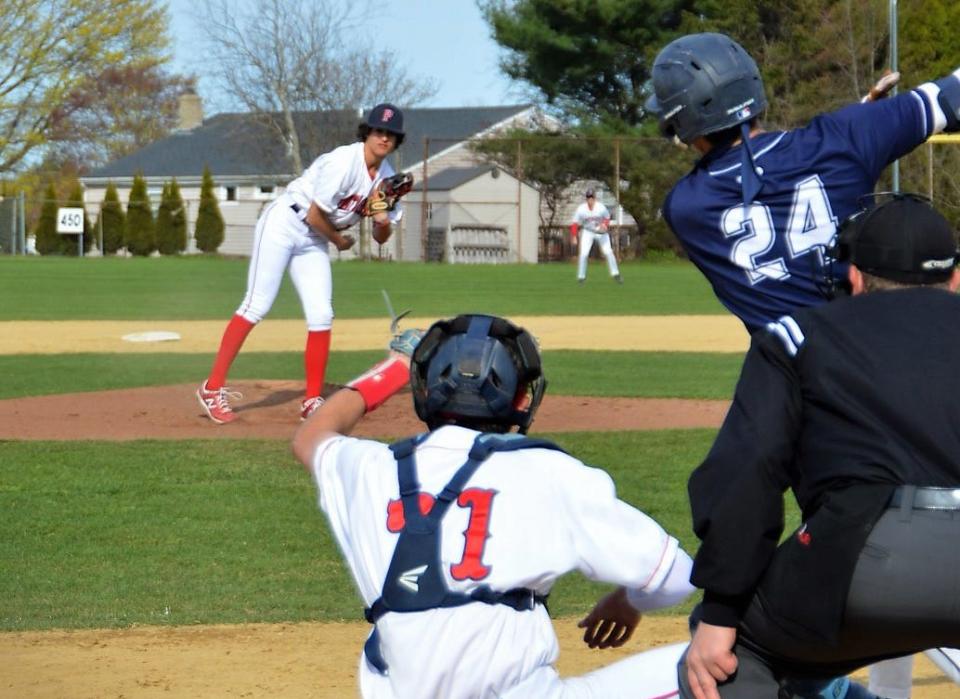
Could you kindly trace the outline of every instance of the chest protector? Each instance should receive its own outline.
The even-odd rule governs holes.
[[[429,437],[428,433],[392,444],[390,448],[397,462],[399,487],[404,517],[404,526],[399,536],[380,597],[364,612],[366,620],[374,625],[387,612],[409,613],[438,608],[459,606],[470,603],[503,604],[519,611],[532,610],[538,603],[544,604],[547,598],[523,587],[498,593],[484,584],[468,593],[453,592],[447,586],[442,573],[440,524],[451,503],[457,499],[467,482],[481,464],[494,452],[536,448],[563,451],[550,442],[514,434],[480,434],[474,441],[466,461],[437,496],[429,513],[422,514],[419,507],[421,488],[416,474],[415,448]],[[375,626],[364,647],[367,660],[381,674],[387,674],[387,665],[381,652],[378,632]]]

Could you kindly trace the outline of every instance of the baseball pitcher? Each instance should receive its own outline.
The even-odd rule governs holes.
[[[229,369],[251,329],[265,317],[277,296],[284,273],[288,268],[306,316],[307,336],[304,356],[306,384],[300,419],[308,417],[320,404],[329,352],[333,319],[332,284],[329,249],[348,250],[356,240],[344,231],[366,216],[373,220],[373,238],[382,245],[392,236],[391,224],[400,220],[403,212],[398,200],[412,188],[413,178],[408,174],[395,174],[386,157],[401,145],[404,136],[402,111],[390,104],[380,104],[373,108],[358,128],[357,141],[320,156],[265,209],[257,222],[245,297],[225,330],[212,370],[195,394],[206,415],[217,424],[229,423],[236,418],[229,400],[242,397],[225,386]]]

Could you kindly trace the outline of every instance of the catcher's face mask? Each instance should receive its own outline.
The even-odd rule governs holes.
[[[427,332],[413,356],[411,366],[411,385],[417,414],[430,428],[449,423],[477,423],[498,425],[506,429],[516,425],[521,433],[526,432],[542,399],[546,384],[541,368],[539,351],[530,333],[501,318],[482,315],[461,315],[451,320],[436,322]]]

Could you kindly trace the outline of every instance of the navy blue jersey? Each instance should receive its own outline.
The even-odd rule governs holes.
[[[824,303],[824,251],[834,238],[839,224],[862,206],[861,197],[872,192],[884,167],[912,150],[941,127],[936,104],[921,88],[876,102],[852,105],[832,113],[818,116],[802,129],[758,134],[750,140],[762,181],[762,189],[750,207],[743,206],[740,182],[741,145],[711,150],[670,192],[663,207],[665,219],[692,260],[710,282],[718,299],[752,331],[797,309]]]

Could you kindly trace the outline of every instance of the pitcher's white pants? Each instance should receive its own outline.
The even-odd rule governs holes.
[[[266,208],[258,220],[248,272],[247,291],[236,313],[254,324],[263,319],[276,299],[285,270],[289,267],[291,279],[299,295],[309,331],[330,330],[334,315],[332,301],[332,278],[327,238],[319,235],[311,235],[309,227],[290,208],[284,197],[280,197]]]
[[[582,280],[586,278],[587,261],[594,241],[598,241],[602,252],[606,259],[610,275],[615,276],[619,274],[618,264],[612,249],[609,232],[596,232],[585,229],[580,229],[579,236],[578,279]]]

